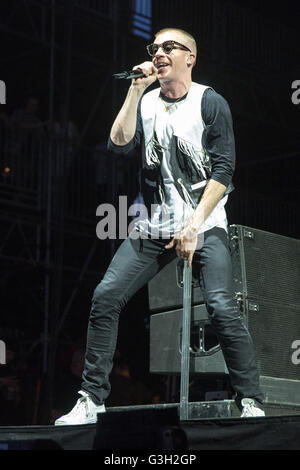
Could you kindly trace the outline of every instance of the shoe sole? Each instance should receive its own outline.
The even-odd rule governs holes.
[[[66,425],[64,426],[80,425],[91,424],[95,424],[98,422],[96,421],[87,421],[89,422],[80,423],[76,423],[60,422],[55,422],[54,425],[59,426]]]

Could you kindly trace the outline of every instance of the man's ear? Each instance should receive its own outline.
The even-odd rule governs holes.
[[[187,61],[187,63],[190,64],[194,64],[196,56],[194,56],[196,55],[192,53],[188,56]]]

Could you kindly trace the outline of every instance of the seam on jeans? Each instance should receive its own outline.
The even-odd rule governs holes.
[[[207,304],[207,295],[205,285],[203,273],[200,264],[200,258],[199,261],[199,281],[201,277],[202,285],[201,287],[201,282],[199,282],[199,284],[206,306]]]

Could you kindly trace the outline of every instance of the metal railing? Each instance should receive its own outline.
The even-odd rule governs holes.
[[[6,206],[8,211],[11,206],[44,212],[49,198],[48,174],[51,173],[51,191],[53,219],[63,210],[63,216],[65,221],[95,222],[96,210],[99,204],[106,202],[116,203],[118,194],[131,194],[134,198],[134,193],[136,186],[136,162],[130,159],[122,158],[116,158],[107,152],[105,142],[93,148],[83,146],[77,147],[75,142],[70,139],[56,139],[44,133],[19,129],[12,129],[0,124],[0,192],[1,204]]]

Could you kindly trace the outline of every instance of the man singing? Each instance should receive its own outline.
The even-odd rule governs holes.
[[[88,328],[86,356],[80,397],[72,411],[56,421],[55,425],[68,425],[93,423],[97,422],[97,414],[105,411],[105,401],[110,392],[109,374],[112,368],[117,336],[119,315],[129,299],[167,264],[177,256],[185,260],[196,269],[212,325],[219,340],[242,417],[264,416],[263,400],[251,337],[240,316],[234,297],[232,278],[231,259],[228,246],[227,220],[224,206],[233,187],[231,182],[235,164],[235,148],[231,114],[227,102],[211,88],[192,81],[192,71],[197,55],[196,42],[190,34],[180,29],[169,28],[159,31],[155,36],[154,43],[146,47],[152,59],[133,68],[143,71],[143,76],[132,81],[123,105],[112,126],[108,147],[116,153],[127,153],[136,147],[141,148],[142,190],[148,216],[138,217],[134,230],[120,246],[111,262],[103,279],[94,292]],[[144,93],[157,79],[160,86]]]

